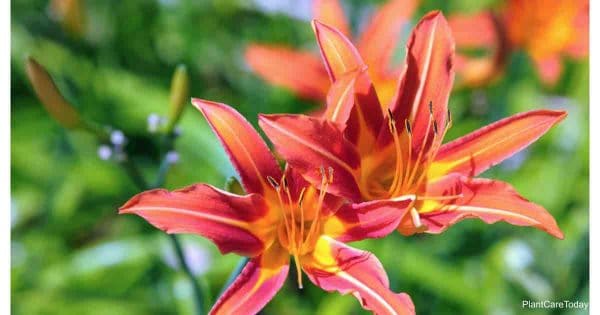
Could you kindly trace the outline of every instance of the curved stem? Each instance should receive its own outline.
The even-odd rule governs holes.
[[[188,278],[192,286],[193,292],[196,308],[196,314],[200,315],[204,314],[203,307],[203,298],[202,291],[194,277],[194,276],[190,269],[183,252],[183,249],[179,240],[176,235],[170,234],[169,233],[169,237],[172,243],[175,250],[179,265],[185,274]]]

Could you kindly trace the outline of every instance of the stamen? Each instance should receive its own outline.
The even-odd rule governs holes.
[[[279,191],[280,188],[276,181],[273,177],[269,176],[267,176],[267,179],[270,185],[277,191]]]
[[[391,134],[392,132],[392,134],[396,132],[395,122],[392,120],[388,120],[388,128],[390,132]]]
[[[431,100],[429,103],[429,113],[430,113],[426,131],[425,132],[419,149],[419,153],[417,158],[414,163],[411,167],[406,168],[410,170],[408,178],[405,183],[404,181],[400,187],[400,188],[404,188],[405,185],[412,185],[419,168],[422,157],[428,142],[428,138],[430,130],[433,126],[434,140],[437,135],[438,131],[437,121],[435,119],[433,111],[433,104]],[[430,161],[432,156],[432,150],[428,150],[428,156],[427,161]],[[411,159],[406,163],[411,166]],[[422,176],[417,177],[422,179]],[[435,141],[431,143],[434,145]]]
[[[291,236],[289,222],[287,218],[286,209],[283,202],[283,201],[281,197],[279,184],[278,186],[276,183],[277,182],[273,182],[277,188],[276,189],[279,204],[284,220],[284,227],[285,225],[286,234],[288,238],[288,247],[290,244],[290,234]],[[270,179],[269,182],[271,182]]]
[[[395,191],[402,177],[403,156],[400,142],[398,134],[395,125],[395,123],[390,116],[390,131],[392,134],[394,142],[394,147],[396,156],[396,160],[394,176],[391,184],[388,190],[390,194]]]
[[[300,250],[302,249],[302,245],[304,241],[304,229],[305,225],[304,220],[304,214],[303,203],[304,195],[306,188],[307,187],[303,187],[300,193],[300,195],[298,201],[298,206],[300,210],[300,214],[301,218],[300,217],[301,223],[299,244],[297,246]]]
[[[407,168],[409,175],[399,188],[403,189],[407,185],[411,185],[413,179],[416,174],[419,167],[419,164],[422,158],[424,149],[426,145],[427,141],[427,136],[429,132],[432,125],[432,120],[434,123],[432,111],[430,111],[429,119],[427,124],[427,128],[424,134],[426,136],[422,140],[421,146],[420,146],[417,158],[412,164],[412,160],[407,160]],[[430,109],[432,109],[432,104],[430,101]],[[412,148],[412,141],[410,147],[408,148]]]
[[[405,122],[408,138],[408,155],[406,169],[406,173],[408,173],[409,172],[412,160],[412,129],[410,121],[406,118]],[[401,183],[400,181],[399,188],[402,189],[405,185],[405,179],[407,179],[403,177]],[[395,190],[392,194],[393,195],[395,194]]]
[[[407,118],[405,121],[405,126],[408,134],[410,135],[412,134],[412,130],[410,122]]]
[[[288,238],[288,242],[291,243],[288,245],[293,245],[292,247],[294,252],[297,252],[296,227],[295,213],[293,204],[290,191],[288,185],[287,186],[287,181],[284,174],[284,176],[282,179],[282,185],[286,194],[288,201],[289,206],[288,211],[290,212],[291,220],[291,234]],[[290,242],[289,238],[292,238]]]
[[[289,186],[288,187],[287,177],[286,179],[285,174],[282,178],[281,183],[282,181],[282,185],[284,189],[285,190],[289,190],[288,188]]]
[[[322,175],[322,180],[321,185],[319,189],[319,196],[317,202],[317,207],[315,217],[314,217],[305,240],[304,240],[302,244],[302,248],[310,242],[311,238],[315,232],[317,228],[316,227],[319,223],[321,211],[326,193],[329,183],[333,181],[333,168],[329,167],[329,177],[326,177],[325,175],[323,166],[321,166],[319,170],[323,170]]]
[[[302,204],[306,187],[302,188],[302,189],[299,196],[298,203],[301,204]]]
[[[446,120],[446,125],[440,137],[440,141],[434,142],[431,147],[429,151],[429,156],[427,160],[423,165],[423,169],[427,169],[430,164],[432,163],[435,156],[442,144],[442,140],[443,140],[452,123],[452,119],[450,110],[448,108]],[[417,179],[415,183],[418,185],[424,178],[427,172],[423,172]],[[434,136],[439,136],[437,122],[434,121]]]

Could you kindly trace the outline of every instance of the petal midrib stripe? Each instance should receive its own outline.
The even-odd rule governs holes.
[[[540,127],[546,124],[546,122],[539,122],[539,123],[529,126],[510,136],[504,137],[496,142],[492,145],[485,146],[473,153],[465,155],[461,158],[454,160],[452,167],[462,164],[466,161],[481,155],[509,141],[514,140],[518,136],[524,133],[528,132],[532,130]],[[451,155],[435,162],[440,162],[446,160],[452,160]],[[527,145],[528,144],[524,144],[521,148]],[[470,145],[466,145],[467,147]]]
[[[520,214],[502,209],[482,207],[460,205],[462,206],[452,206],[447,209],[447,211],[465,212],[470,211],[470,212],[483,213],[495,214],[499,215],[508,216],[523,220],[529,222],[533,225],[541,224],[540,222],[530,217]]]
[[[383,307],[388,310],[389,314],[394,314],[398,315],[398,313],[394,310],[393,306],[389,304],[386,300],[379,295],[372,289],[356,278],[344,271],[340,271],[335,274],[343,279],[344,279],[351,283],[355,286],[360,288],[368,295],[374,298]]]
[[[260,172],[253,158],[247,150],[243,143],[238,136],[227,122],[227,121],[215,114],[214,118],[220,121],[227,130],[244,154],[252,166],[256,174],[256,178],[258,179],[262,186],[262,188],[267,187],[266,183],[262,177]]]
[[[248,222],[227,218],[220,216],[192,210],[187,209],[170,207],[142,206],[137,206],[129,209],[128,208],[128,212],[166,212],[187,215],[201,219],[208,220],[229,225],[248,230],[250,226]]]
[[[426,62],[424,66],[423,71],[420,78],[419,87],[415,96],[412,107],[411,118],[414,119],[416,115],[416,111],[418,110],[419,106],[422,96],[426,80],[429,75],[429,70],[433,53],[433,49],[434,39],[436,35],[437,18],[431,28],[431,32],[428,41],[428,45],[426,55]]]
[[[289,137],[293,140],[299,143],[304,146],[312,149],[323,156],[332,161],[338,164],[354,176],[355,174],[353,169],[346,163],[337,157],[333,155],[319,146],[311,142],[306,141],[276,124],[272,122],[267,119],[263,120],[263,121],[281,133]]]

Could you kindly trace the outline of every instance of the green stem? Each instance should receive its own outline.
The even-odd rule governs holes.
[[[170,234],[169,233],[169,237],[172,243],[174,248],[181,268],[189,279],[192,285],[193,292],[196,308],[196,314],[200,315],[204,314],[203,309],[203,299],[202,292],[198,284],[195,279],[193,274],[190,269],[185,258],[181,244],[179,240],[176,235]]]
[[[220,292],[219,295],[220,296],[226,291],[228,287],[232,284],[242,271],[244,267],[245,267],[249,260],[250,259],[246,257],[242,257],[238,263],[236,267],[232,272],[225,283]]]
[[[126,159],[120,163],[126,172],[137,187],[138,189],[143,191],[148,189],[148,185],[142,174],[139,169],[135,164],[129,157],[126,157]]]

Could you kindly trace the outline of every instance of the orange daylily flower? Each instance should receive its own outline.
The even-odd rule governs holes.
[[[378,260],[370,253],[347,246],[343,243],[371,237],[381,237],[394,230],[398,223],[397,208],[408,207],[411,199],[375,201],[358,204],[343,203],[341,198],[328,194],[328,188],[336,176],[333,169],[320,166],[321,182],[316,186],[311,186],[289,166],[283,172],[260,136],[244,118],[232,108],[222,104],[195,99],[193,103],[203,114],[223,145],[239,175],[247,195],[241,196],[223,191],[206,184],[198,184],[172,192],[162,189],[146,191],[135,196],[120,208],[120,213],[131,213],[139,215],[158,228],[169,233],[192,233],[211,239],[223,254],[232,252],[251,258],[237,278],[218,300],[211,310],[210,314],[254,314],[261,310],[282,286],[288,273],[290,257],[295,261],[298,285],[302,288],[302,271],[316,285],[327,291],[337,291],[343,294],[352,293],[365,308],[379,314],[414,314],[414,306],[409,296],[404,293],[397,294],[390,290],[387,276]]]
[[[369,66],[369,72],[382,103],[387,104],[392,99],[397,79],[401,69],[392,63],[392,55],[400,39],[403,28],[407,26],[418,2],[417,0],[391,0],[376,11],[364,30],[356,39],[358,50],[364,58],[365,63]],[[330,85],[327,73],[317,55],[309,52],[298,51],[287,47],[268,45],[250,44],[245,53],[245,59],[253,70],[264,79],[270,83],[288,88],[302,97],[319,101],[324,100]],[[346,36],[350,37],[350,29],[348,21],[338,0],[315,0],[313,4],[314,17],[322,22],[334,26]]]
[[[448,17],[448,22],[453,34],[458,50],[454,63],[457,76],[457,86],[476,87],[483,86],[497,79],[502,73],[508,59],[510,46],[503,28],[502,20],[493,12],[486,11],[474,14],[468,14],[456,13]],[[478,56],[471,56],[468,51],[480,51]]]
[[[491,57],[476,59],[463,58],[459,60],[459,72],[470,72],[466,75],[474,84],[483,82],[494,77],[502,70],[508,49],[524,49],[532,59],[542,80],[548,84],[554,84],[560,76],[562,69],[561,57],[566,56],[576,59],[582,59],[588,55],[589,39],[589,0],[583,0],[570,1],[564,0],[509,0],[497,14],[488,12],[471,15],[462,15],[451,17],[449,21],[456,37],[457,46],[471,48],[485,48],[490,49],[495,53]],[[473,78],[470,73],[482,75]],[[481,71],[483,68],[490,71]]]
[[[460,220],[467,218],[479,218],[488,223],[503,221],[516,225],[536,227],[558,238],[564,237],[553,217],[543,208],[522,198],[508,183],[475,177],[533,142],[566,116],[565,111],[535,110],[506,118],[443,145],[443,137],[452,123],[447,105],[453,83],[455,46],[448,23],[440,12],[430,12],[417,24],[408,41],[406,60],[391,107],[383,109],[376,94],[378,88],[373,85],[359,53],[342,32],[317,21],[314,22],[315,33],[333,85],[325,113],[320,117],[281,114],[260,116],[259,123],[280,154],[311,183],[318,184],[319,176],[314,170],[319,165],[327,165],[333,168],[336,176],[328,187],[328,192],[347,198],[356,203],[412,198],[409,212],[401,207],[397,214],[401,220],[398,229],[404,236],[419,232],[439,233]]]

